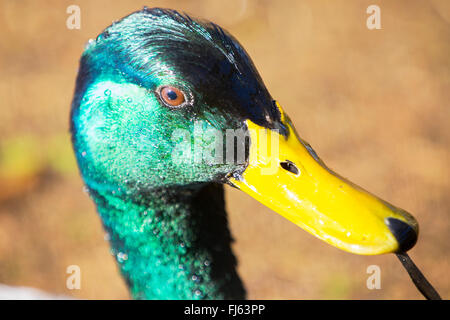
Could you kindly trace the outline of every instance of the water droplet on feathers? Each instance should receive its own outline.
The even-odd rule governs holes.
[[[95,40],[93,39],[89,39],[85,45],[84,47],[85,51],[87,49],[94,44],[95,44]]]
[[[119,262],[122,262],[128,260],[128,255],[126,253],[120,252],[117,254],[117,258]]]
[[[199,289],[196,289],[194,292],[195,296],[199,296],[203,294],[202,293]]]

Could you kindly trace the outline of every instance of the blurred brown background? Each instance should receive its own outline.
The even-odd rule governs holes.
[[[449,266],[450,156],[450,83],[450,1],[406,1],[267,1],[247,0],[209,1],[60,1],[24,1],[2,0],[0,8],[0,283],[30,286],[81,298],[128,298],[127,290],[118,273],[93,205],[83,190],[72,153],[68,131],[68,116],[79,59],[85,43],[112,22],[146,5],[175,8],[218,23],[235,35],[251,55],[271,93],[289,113],[299,132],[315,149],[331,168],[383,198],[413,213],[420,223],[421,231],[418,244],[409,254],[445,299],[450,296]],[[242,193],[227,187],[228,206],[240,271],[251,299],[417,299],[421,297],[394,256],[357,256],[336,249],[318,240]],[[79,264],[82,274],[81,290],[66,290],[66,266]],[[81,30],[66,29],[66,7],[75,3],[81,7]],[[382,30],[368,30],[366,8],[372,4],[380,5]],[[373,263],[381,267],[381,290],[368,290],[366,268]]]

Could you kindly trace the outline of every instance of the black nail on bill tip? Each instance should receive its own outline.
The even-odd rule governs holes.
[[[398,242],[399,244],[399,252],[405,252],[409,250],[416,244],[418,236],[415,230],[411,226],[404,222],[398,219],[392,218],[387,218],[386,223],[392,233]]]

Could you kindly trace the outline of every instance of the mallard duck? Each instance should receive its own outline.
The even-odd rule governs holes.
[[[340,176],[327,167],[308,143],[299,137],[291,121],[278,102],[271,97],[248,54],[234,37],[214,23],[196,19],[173,10],[144,8],[127,16],[108,27],[94,40],[90,40],[81,58],[71,110],[71,129],[73,145],[81,175],[100,216],[119,267],[134,299],[245,299],[245,290],[236,270],[237,261],[231,249],[232,238],[229,230],[225,208],[223,183],[240,189],[310,233],[336,247],[353,253],[366,255],[405,251],[411,248],[417,240],[418,224],[410,214],[380,199]]]

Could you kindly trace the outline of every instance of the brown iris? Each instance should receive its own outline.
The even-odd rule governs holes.
[[[179,89],[175,87],[171,86],[165,86],[160,89],[160,95],[163,102],[169,106],[174,107],[178,107],[184,104],[185,100],[185,94]]]

